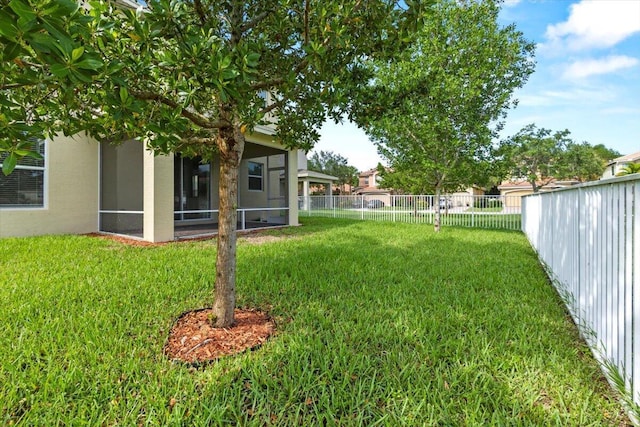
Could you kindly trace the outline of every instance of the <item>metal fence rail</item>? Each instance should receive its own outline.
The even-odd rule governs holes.
[[[631,176],[582,185],[569,189],[523,197],[523,230],[538,254],[559,292],[564,298],[572,316],[606,372],[613,367],[624,379],[627,396],[640,406],[640,176]]]
[[[444,195],[437,200],[434,195],[350,195],[348,196],[317,196],[299,197],[299,216],[316,216],[351,219],[433,224],[436,210],[439,206],[442,226],[453,226],[500,229],[521,230],[520,196]]]

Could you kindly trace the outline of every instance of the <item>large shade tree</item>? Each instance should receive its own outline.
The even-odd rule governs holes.
[[[597,180],[601,177],[606,167],[608,160],[618,156],[609,157],[609,155],[605,154],[607,149],[603,147],[603,149],[597,148],[585,141],[581,143],[571,141],[567,143],[561,161],[561,166],[558,178],[572,179],[581,182]]]
[[[603,173],[610,160],[620,155],[617,151],[607,148],[602,144],[592,145],[587,142],[578,143],[571,139],[569,130],[555,131],[544,128],[539,128],[532,123],[527,125],[515,134],[502,141],[500,146],[496,151],[499,155],[499,162],[505,173],[513,179],[520,179],[525,180],[531,185],[533,192],[539,192],[541,188],[554,180],[564,179],[582,182],[599,179]]]
[[[529,124],[502,143],[501,151],[510,172],[510,176],[513,178],[526,180],[532,187],[533,192],[539,192],[540,188],[559,176],[563,173],[565,159],[564,155],[567,145],[573,141],[569,138],[570,132],[566,130],[553,132],[551,129],[537,128],[535,124]]]
[[[358,171],[356,167],[349,165],[348,159],[341,155],[330,151],[325,151],[321,150],[312,154],[308,161],[308,168],[311,170],[327,174],[338,178],[337,183],[340,187],[343,193],[347,184],[353,186],[357,184],[357,177]]]
[[[220,327],[232,325],[235,304],[236,216],[238,170],[245,146],[245,135],[259,124],[275,123],[278,139],[288,146],[309,149],[318,137],[317,130],[327,116],[338,119],[355,100],[348,93],[368,81],[362,63],[375,59],[390,58],[423,22],[421,2],[386,0],[329,0],[320,2],[309,0],[240,1],[194,0],[153,0],[134,10],[109,2],[92,2],[89,9],[79,9],[67,0],[2,0],[3,25],[11,25],[13,30],[0,32],[3,51],[3,105],[9,104],[5,127],[18,132],[3,145],[11,156],[19,157],[21,137],[39,121],[69,135],[82,130],[103,141],[116,141],[137,137],[157,153],[180,152],[184,154],[220,158],[218,246],[215,277],[214,324]],[[33,79],[21,86],[21,75],[26,72],[43,77],[43,85],[33,85]],[[35,88],[48,100],[45,106],[37,107],[28,92]],[[51,7],[60,8],[55,27],[44,21]],[[64,7],[75,19],[64,18]],[[272,102],[264,104],[264,93]]]
[[[366,96],[376,102],[367,102],[355,115],[355,119],[375,142],[381,155],[387,160],[391,171],[385,178],[389,186],[396,182],[424,191],[434,191],[437,200],[442,191],[451,191],[477,182],[477,172],[484,170],[495,135],[508,108],[514,104],[511,93],[526,82],[535,67],[532,58],[534,48],[513,25],[502,27],[498,22],[499,5],[493,1],[454,1],[442,0],[432,8],[433,16],[420,31],[417,41],[395,61],[375,63],[375,77],[366,89]],[[439,204],[436,203],[435,229],[439,231],[440,219]]]

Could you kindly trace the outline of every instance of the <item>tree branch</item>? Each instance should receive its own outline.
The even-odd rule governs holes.
[[[253,19],[240,27],[240,31],[243,33],[254,28],[262,21],[271,13],[274,11],[272,9],[268,9],[258,15]]]
[[[181,106],[176,102],[170,99],[155,93],[134,91],[130,90],[131,95],[140,100],[147,101],[155,101],[174,109],[181,108],[181,115],[200,127],[207,129],[217,129],[229,126],[231,126],[230,122],[224,120],[220,120],[213,122],[202,115],[189,110]]]
[[[309,22],[310,4],[309,0],[305,0],[304,19],[304,43],[302,44],[307,45],[309,42]]]
[[[259,110],[259,114],[265,115],[278,108],[284,105],[288,100],[284,99],[281,100],[273,103]]]
[[[204,26],[206,23],[208,18],[203,8],[202,4],[200,0],[194,0],[194,7],[202,25]]]

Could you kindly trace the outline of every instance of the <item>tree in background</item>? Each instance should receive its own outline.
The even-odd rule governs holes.
[[[414,192],[434,192],[437,199],[442,191],[453,191],[475,183],[481,167],[490,157],[492,142],[509,107],[515,103],[511,96],[514,90],[524,85],[534,68],[532,57],[534,48],[513,25],[502,27],[498,24],[499,6],[493,1],[441,1],[432,7],[431,17],[420,32],[417,40],[393,62],[376,62],[374,78],[365,89],[365,98],[369,100],[354,115],[354,121],[360,125],[377,145],[379,153],[386,159],[391,171],[384,176],[384,187],[399,188]],[[436,202],[435,230],[440,229],[440,211]]]
[[[549,129],[537,128],[535,124],[529,124],[502,143],[499,149],[504,168],[508,175],[516,179],[524,179],[531,184],[533,191],[537,192],[545,185],[549,184],[552,180],[565,179],[576,180],[580,182],[599,179],[604,171],[609,160],[620,155],[616,151],[608,149],[601,144],[592,147],[588,142],[576,143],[569,137],[571,133],[567,130],[555,132]]]
[[[616,150],[607,148],[602,144],[598,144],[592,147],[595,152],[605,165],[609,163],[614,159],[621,156],[622,154]]]
[[[358,170],[354,166],[350,166],[347,159],[339,154],[329,151],[322,151],[318,152],[314,152],[312,156],[308,159],[308,169],[337,177],[338,179],[337,183],[340,188],[342,193],[344,193],[346,184],[353,186],[357,185],[358,175]]]
[[[111,2],[92,2],[90,10],[80,9],[70,0],[2,0],[0,18],[3,75],[0,122],[15,133],[4,146],[16,158],[23,154],[19,145],[21,131],[51,129],[69,134],[84,131],[102,141],[120,141],[136,136],[157,153],[179,152],[186,156],[219,157],[219,228],[214,297],[214,326],[225,327],[234,322],[238,171],[245,145],[245,135],[260,124],[276,123],[278,139],[288,146],[310,149],[319,136],[317,131],[327,116],[336,120],[348,110],[349,103],[360,104],[349,95],[366,82],[362,61],[390,59],[424,20],[420,2],[387,0],[328,0],[316,5],[308,0],[240,1],[195,0],[191,2],[160,0],[147,1],[145,9],[123,10]],[[58,8],[55,26],[46,16],[51,8]],[[77,20],[65,21],[65,13],[78,13]],[[42,86],[32,85],[42,77]],[[263,102],[266,92],[271,103]],[[41,108],[35,104],[45,99]]]
[[[502,145],[501,150],[511,177],[526,180],[532,187],[534,193],[539,192],[540,187],[544,186],[562,174],[564,160],[563,155],[567,144],[572,141],[567,137],[571,133],[567,130],[553,133],[550,129],[538,128],[533,124],[529,124],[514,135],[508,138]]]
[[[607,159],[603,159],[595,148],[586,142],[579,143],[569,142],[566,146],[563,154],[562,165],[560,169],[558,178],[563,179],[574,179],[580,182],[590,181],[599,179],[606,167]]]

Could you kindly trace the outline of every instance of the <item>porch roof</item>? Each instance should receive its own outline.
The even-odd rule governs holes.
[[[331,183],[338,180],[338,177],[333,176],[310,170],[303,169],[298,171],[298,180],[308,180],[311,182],[318,182],[322,183],[327,182]]]

